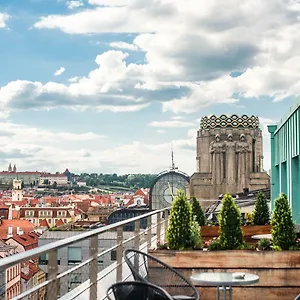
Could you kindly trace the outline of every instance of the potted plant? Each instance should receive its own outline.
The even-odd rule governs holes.
[[[290,207],[286,195],[282,193],[275,201],[275,207],[271,223],[272,227],[272,237],[273,247],[278,250],[287,250],[291,247],[295,246],[296,242],[296,235],[295,226],[293,221]]]

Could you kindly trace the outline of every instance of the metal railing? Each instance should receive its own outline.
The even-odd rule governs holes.
[[[106,289],[103,290],[104,284],[98,284],[107,279],[111,285],[113,282],[124,281],[130,277],[130,273],[124,266],[123,251],[125,247],[139,249],[148,249],[155,246],[156,240],[165,238],[168,225],[168,219],[170,207],[150,212],[142,215],[99,228],[78,234],[74,236],[50,243],[31,250],[0,259],[0,274],[5,274],[7,269],[21,263],[36,260],[43,255],[48,254],[48,266],[46,279],[44,282],[36,284],[28,290],[21,290],[20,294],[13,298],[14,300],[27,299],[42,299],[42,293],[47,300],[62,299],[105,299],[105,295]],[[60,262],[59,251],[69,246],[88,244],[89,258],[72,266],[61,266]],[[111,247],[101,250],[100,247],[103,241],[101,235],[108,232],[112,235],[116,235],[115,244]],[[134,230],[126,240],[124,236],[123,226],[134,222]],[[70,278],[74,278],[73,274],[81,278],[73,280],[76,284],[70,287]],[[140,229],[141,221],[147,219],[146,228]],[[113,250],[115,255],[113,261],[107,260],[110,253],[112,258]],[[107,267],[100,267],[104,260],[108,264]]]

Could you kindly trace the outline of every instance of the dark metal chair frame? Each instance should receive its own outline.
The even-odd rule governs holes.
[[[126,263],[130,269],[135,280],[143,282],[151,282],[151,279],[149,279],[148,267],[146,263],[147,260],[153,261],[157,264],[161,266],[173,274],[175,280],[177,276],[179,280],[185,283],[184,288],[190,288],[192,296],[176,295],[171,295],[173,299],[180,300],[200,300],[200,294],[196,288],[188,279],[183,276],[173,268],[149,254],[147,254],[138,250],[132,249],[126,249],[124,252],[124,258]],[[142,276],[131,261],[130,258],[137,255],[143,258],[143,262],[148,276],[144,277]],[[179,287],[174,282],[170,287]]]
[[[132,300],[157,300],[155,299],[164,300],[173,300],[173,298],[169,295],[167,291],[164,290],[158,286],[150,283],[149,282],[133,281],[126,281],[124,282],[120,282],[116,283],[109,287],[106,294],[108,300],[114,300],[109,295],[113,294],[115,298],[115,300],[133,299]],[[126,290],[122,291],[122,289],[127,287],[129,288],[131,287],[133,288],[131,292],[134,292],[134,288],[138,289],[138,293],[139,291],[141,297],[137,298],[134,299],[130,298],[130,294],[126,295],[124,294]],[[117,293],[119,289],[119,292],[123,292],[122,294],[122,299],[118,298]]]

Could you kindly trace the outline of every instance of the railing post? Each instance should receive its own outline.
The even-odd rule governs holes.
[[[151,243],[152,231],[151,233],[152,229],[151,231],[152,223],[152,219],[150,215],[148,218],[147,216],[147,249],[151,248]]]
[[[159,241],[161,237],[161,212],[158,212],[157,215],[157,241]]]
[[[123,281],[122,280],[122,268],[123,248],[123,243],[122,245],[123,239],[123,226],[119,226],[117,229],[117,245],[118,245],[116,250],[117,266],[117,273],[116,278],[117,282]]]
[[[90,240],[90,254],[93,259],[91,262],[90,267],[90,281],[91,285],[90,290],[90,300],[97,300],[97,284],[98,264],[98,256],[97,258],[98,250],[98,235],[94,235],[96,236],[92,236]]]
[[[135,222],[134,227],[135,225],[134,232],[134,249],[139,250],[140,246],[140,220],[136,221]]]
[[[48,254],[48,272],[49,280],[52,280],[47,287],[47,299],[50,300],[57,300],[59,294],[58,293],[58,283],[57,279],[58,271],[58,260],[57,249],[52,249]]]
[[[164,212],[164,218],[165,216],[164,225],[164,240],[166,243],[167,235],[168,225],[169,211],[167,208]]]

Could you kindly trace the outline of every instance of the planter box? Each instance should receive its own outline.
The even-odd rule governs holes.
[[[240,272],[251,273],[259,275],[260,279],[257,284],[237,287],[233,287],[233,299],[257,299],[272,300],[277,299],[286,300],[294,299],[300,292],[299,280],[300,272],[300,251],[284,251],[280,252],[272,251],[189,251],[154,250],[149,253],[176,269],[188,278],[194,273],[199,272]],[[201,296],[201,300],[209,300],[216,298],[216,287],[212,286],[202,286],[196,285],[200,292]],[[163,280],[164,276],[159,278]]]
[[[253,241],[250,236],[261,234],[270,234],[271,232],[271,225],[254,225],[252,226],[241,226],[241,227],[243,231],[244,238],[246,242],[251,242],[255,243],[258,241]],[[201,226],[201,234],[202,238],[206,241],[214,238],[219,236],[218,230],[219,232],[219,226]]]

